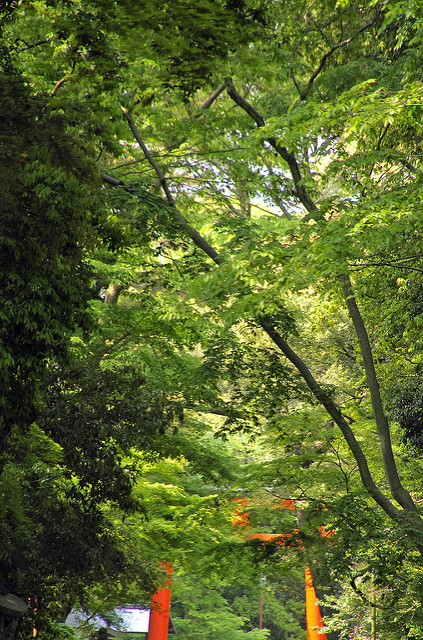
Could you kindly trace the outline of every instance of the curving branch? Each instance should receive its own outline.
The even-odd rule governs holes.
[[[293,81],[297,89],[301,101],[306,99],[316,79],[320,74],[325,66],[328,59],[334,52],[343,47],[345,47],[352,43],[359,35],[374,25],[379,18],[382,11],[388,3],[384,2],[371,21],[367,23],[359,29],[349,38],[332,46],[329,50],[324,53],[317,68],[310,77],[304,90],[301,91],[300,87],[293,74],[292,75]]]
[[[296,158],[294,154],[289,152],[287,148],[279,144],[277,140],[273,135],[265,139],[277,153],[282,157],[289,167],[294,185],[294,193],[303,205],[307,212],[315,217],[322,217],[317,206],[310,197],[305,187],[302,183],[302,175]],[[263,117],[256,111],[254,107],[237,92],[231,80],[227,79],[227,92],[231,99],[247,113],[255,122],[258,127],[265,127],[265,121]]]
[[[209,108],[221,94],[226,88],[226,83],[224,82],[219,86],[217,90],[210,95],[199,107],[200,113],[195,114],[193,118],[197,118],[201,116],[203,111]]]
[[[56,93],[59,88],[72,77],[73,74],[76,66],[76,61],[74,61],[72,65],[72,67],[69,73],[56,83],[55,87],[53,89],[50,94],[50,97],[53,97]]]
[[[172,213],[172,216],[176,223],[183,229],[196,245],[200,248],[218,265],[222,260],[214,249],[200,233],[190,225],[184,216],[178,210],[174,199],[168,187],[166,177],[142,139],[133,119],[130,113],[122,110],[128,122],[136,140],[145,154],[148,161],[156,173],[159,179],[167,198],[166,200],[161,200],[162,204],[168,206]],[[121,186],[127,191],[131,193],[136,193],[136,188],[116,178],[103,174],[103,181],[114,186]]]
[[[324,407],[340,429],[357,464],[360,475],[363,485],[368,492],[379,506],[394,520],[399,520],[401,516],[401,512],[379,489],[374,481],[368,466],[366,457],[354,434],[348,421],[334,401],[323,389],[318,383],[305,363],[292,349],[289,345],[267,320],[261,319],[260,324],[264,330],[287,358],[296,368],[313,394]],[[423,522],[421,529],[423,533]]]
[[[18,52],[16,53],[20,53],[28,50],[42,45],[50,42],[53,40],[53,36],[50,37],[45,39],[38,40],[33,43],[28,43],[24,40],[20,40],[27,46],[22,47],[16,51]]]
[[[127,183],[117,178],[110,176],[106,174],[102,173],[101,176],[103,181],[107,184],[109,184],[113,186],[121,186],[128,192],[133,194],[137,191],[135,187],[130,185]]]

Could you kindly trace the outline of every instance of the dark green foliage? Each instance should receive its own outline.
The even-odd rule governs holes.
[[[123,462],[133,449],[154,452],[159,445],[158,440],[173,418],[173,408],[162,393],[149,391],[145,381],[135,369],[129,366],[115,371],[100,368],[96,357],[89,357],[69,364],[64,368],[53,367],[46,380],[47,385],[43,394],[43,406],[40,410],[39,421],[46,433],[62,447],[66,476],[75,478],[68,496],[92,509],[106,501],[117,503],[124,511],[133,510],[140,506],[133,499],[131,494],[137,471],[129,461]]]
[[[173,409],[162,394],[149,391],[141,377],[129,367],[118,372],[100,369],[97,357],[79,357],[74,354],[65,367],[50,366],[44,379],[43,400],[38,413],[38,426],[32,425],[26,435],[13,428],[4,452],[6,463],[1,477],[2,489],[0,535],[8,543],[3,545],[0,556],[0,588],[20,595],[37,599],[37,627],[49,626],[53,618],[58,616],[62,608],[83,600],[87,589],[99,583],[118,582],[121,586],[138,581],[142,590],[153,591],[154,565],[141,567],[137,559],[124,552],[121,539],[115,532],[112,516],[106,505],[146,517],[142,497],[133,498],[132,489],[139,476],[139,467],[131,455],[133,448],[144,451],[143,459],[154,458],[163,432],[173,418]]]
[[[60,449],[38,428],[33,425],[25,436],[14,429],[10,435],[6,452],[9,459],[2,472],[1,537],[6,543],[2,545],[0,561],[1,591],[15,593],[24,598],[31,598],[30,602],[38,611],[38,626],[43,626],[45,618],[59,615],[62,607],[72,603],[83,591],[86,585],[97,581],[107,575],[117,575],[124,569],[124,559],[114,535],[102,511],[72,496],[73,479],[67,478]]]
[[[13,17],[13,15],[17,8],[18,0],[4,0],[0,9],[0,29],[2,24]]]
[[[165,62],[160,71],[160,76],[165,86],[179,90],[187,97],[191,96],[198,88],[203,87],[215,73],[220,62],[236,51],[240,44],[248,41],[253,23],[260,16],[260,12],[249,8],[245,2],[234,2],[222,0],[202,0],[196,3],[178,0],[171,3],[143,2],[140,7],[135,8],[133,3],[127,3],[127,19],[132,17],[137,28],[142,24],[144,28],[150,30],[151,46],[154,54]]]
[[[228,332],[212,339],[204,355],[204,362],[201,368],[202,373],[213,378],[217,375],[225,382],[228,401],[226,405],[229,417],[218,433],[222,434],[227,430],[238,429],[251,430],[254,424],[258,426],[264,418],[268,420],[280,412],[283,405],[291,397],[304,395],[306,399],[306,393],[299,379],[292,369],[282,362],[275,351],[271,348],[254,344],[247,340],[237,337],[235,333]]]
[[[402,385],[394,390],[389,402],[389,411],[392,420],[398,423],[402,433],[403,441],[419,454],[423,451],[423,381],[421,376],[415,376],[412,381]]]
[[[82,147],[77,130],[40,95],[34,96],[21,76],[4,74],[0,79],[0,159],[4,183],[0,197],[0,267],[2,275],[0,322],[0,447],[1,465],[0,536],[3,541],[0,557],[0,588],[28,598],[37,610],[37,628],[46,629],[54,617],[83,594],[88,585],[125,575],[131,581],[135,574],[125,558],[103,507],[106,501],[131,511],[140,506],[130,495],[137,471],[122,461],[133,445],[144,447],[170,420],[164,399],[145,390],[136,376],[118,374],[69,360],[68,350],[71,334],[94,328],[86,306],[92,295],[90,288],[93,273],[87,263],[87,251],[98,243],[93,221],[101,232],[103,213],[95,197],[100,184],[88,149]],[[138,578],[151,590],[150,575],[141,571]],[[22,633],[30,635],[32,623],[29,616]]]
[[[15,423],[23,427],[34,419],[34,400],[39,380],[48,359],[63,357],[68,337],[77,325],[87,326],[86,304],[89,296],[89,269],[84,263],[84,247],[92,243],[90,224],[94,190],[97,186],[93,166],[68,132],[63,116],[53,114],[42,98],[32,96],[22,78],[5,75],[0,78],[0,160],[4,182],[0,198],[1,216],[0,227],[0,268],[2,273],[0,343],[0,401],[3,437]]]

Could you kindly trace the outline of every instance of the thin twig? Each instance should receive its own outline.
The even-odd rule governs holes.
[[[423,269],[418,268],[407,265],[394,262],[386,261],[382,261],[380,262],[354,263],[352,263],[349,265],[353,270],[357,271],[363,268],[368,267],[390,267],[394,268],[412,270],[423,273]]]
[[[26,46],[21,48],[17,50],[17,53],[20,53],[30,49],[34,48],[43,44],[51,42],[53,39],[53,35],[52,37],[45,39],[37,41],[31,44],[29,44],[23,40],[22,41]]]
[[[247,150],[245,147],[232,147],[232,148],[213,150],[215,151],[207,151],[201,152],[199,151],[179,152],[175,156],[172,151],[164,153],[156,152],[152,153],[153,158],[183,158],[188,157],[211,156],[219,154],[226,154],[230,152]],[[109,170],[112,171],[126,166],[143,162],[147,159],[145,157],[137,160],[134,160],[110,167],[109,166]]]
[[[76,61],[74,61],[70,72],[60,80],[57,83],[53,89],[50,94],[50,97],[54,96],[57,91],[66,81],[70,79],[75,69],[76,65]]]

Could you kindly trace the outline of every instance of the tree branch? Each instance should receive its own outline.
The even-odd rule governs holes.
[[[308,194],[306,189],[302,182],[302,176],[295,155],[289,152],[287,148],[279,144],[274,136],[266,137],[267,141],[272,147],[283,159],[288,165],[294,184],[294,192],[307,211],[314,216],[322,217],[318,208]],[[258,127],[265,127],[265,121],[263,117],[256,111],[254,107],[241,96],[237,92],[232,82],[228,78],[227,83],[227,92],[231,99],[247,113],[255,122]]]
[[[404,259],[400,261],[391,261],[369,262],[364,262],[351,264],[350,266],[353,267],[353,270],[357,271],[366,267],[373,267],[384,266],[401,269],[412,270],[423,273],[423,269],[411,266],[403,263],[410,259]]]
[[[304,90],[300,92],[297,82],[293,81],[299,93],[300,99],[302,101],[306,99],[312,87],[315,80],[322,71],[328,58],[338,49],[349,45],[356,37],[369,28],[375,23],[384,7],[388,3],[385,3],[379,10],[371,21],[366,24],[359,29],[358,29],[356,33],[348,39],[334,45],[323,55],[317,68],[310,77]]]
[[[373,479],[368,466],[366,458],[349,424],[338,407],[332,399],[320,386],[303,360],[296,354],[282,337],[270,324],[266,319],[261,319],[260,324],[264,330],[287,358],[296,368],[313,394],[325,408],[334,421],[340,429],[357,463],[360,475],[363,485],[376,502],[389,516],[395,520],[399,519],[401,513],[378,488]]]
[[[377,143],[375,149],[376,151],[380,151],[381,144],[389,129],[391,125],[388,123],[384,128],[380,135]]]
[[[21,48],[17,50],[17,54],[18,53],[34,48],[43,44],[51,42],[53,39],[53,35],[52,37],[45,39],[40,40],[33,43],[29,44],[23,40],[22,41],[26,46]]]
[[[209,108],[213,103],[226,88],[226,82],[225,82],[220,85],[220,87],[213,93],[200,105],[199,109],[201,112]],[[202,113],[199,113],[194,115],[195,118],[201,117]]]
[[[76,61],[74,61],[70,72],[60,80],[58,81],[53,89],[50,94],[50,97],[54,96],[57,91],[66,81],[70,79],[73,74],[74,71],[76,66]]]
[[[144,143],[139,134],[131,114],[126,109],[122,108],[122,111],[129,124],[131,130],[137,142],[140,146],[146,158],[156,173],[167,199],[169,206],[175,207],[174,199],[168,186],[167,181],[160,167],[156,162],[149,150]]]
[[[113,186],[121,186],[127,191],[130,193],[136,193],[136,188],[121,180],[117,178],[110,176],[106,174],[102,173],[101,175],[102,179],[104,182]]]
[[[405,510],[412,513],[416,511],[416,507],[410,495],[401,484],[392,450],[390,436],[389,425],[382,406],[379,387],[373,362],[372,351],[363,320],[354,296],[350,280],[348,275],[344,274],[339,276],[348,310],[354,325],[363,359],[365,364],[366,376],[378,431],[384,465],[392,495]],[[277,143],[275,138],[268,138],[268,142],[287,161],[295,185],[297,195],[305,208],[311,213],[315,213],[318,209],[315,203],[309,196],[304,186],[300,184],[301,174],[295,157]],[[342,431],[356,459],[364,485],[377,502],[381,499],[379,491],[365,468],[359,452],[354,453],[356,443],[347,439],[351,436],[344,429],[342,413],[338,418],[334,417],[332,406],[323,396],[320,400]],[[256,123],[260,127],[264,126],[264,118],[248,103],[240,96],[236,92],[233,85],[228,85],[228,93],[236,103],[244,109]],[[314,387],[315,383],[303,367],[304,363],[299,362],[295,365],[314,394],[319,397],[320,392]],[[272,339],[281,349],[289,359],[295,356],[293,352],[288,356],[288,346],[283,344],[280,337],[275,335]],[[423,522],[418,517],[418,525],[423,532]],[[268,334],[272,328],[267,329],[262,325]]]
[[[200,233],[190,225],[183,215],[179,211],[171,194],[170,199],[164,200],[159,199],[163,205],[168,207],[172,212],[172,216],[177,224],[182,228],[198,247],[202,249],[217,265],[222,261],[218,254],[214,249]],[[136,139],[138,143],[142,142],[142,148],[147,152],[146,156],[151,165],[157,173],[156,166],[159,171],[158,178],[161,176],[167,188],[167,182],[163,173],[155,161],[145,144],[142,140],[133,120],[131,116],[132,125],[131,130],[136,130]],[[121,186],[127,191],[132,194],[136,193],[136,188],[116,178],[103,174],[102,175],[104,182],[116,186]],[[125,115],[129,123],[127,115]]]

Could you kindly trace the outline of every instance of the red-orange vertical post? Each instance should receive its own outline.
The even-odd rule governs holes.
[[[315,590],[313,586],[311,574],[309,568],[306,566],[305,573],[306,608],[307,640],[327,640],[327,636],[323,631],[323,622],[318,603]]]
[[[306,566],[305,573],[306,614],[307,640],[327,640],[326,633],[323,631],[324,625],[312,580],[310,569]],[[292,538],[291,534],[262,533],[248,534],[249,522],[249,512],[236,509],[233,521],[234,526],[243,527],[246,533],[248,538],[252,539],[256,538],[265,541],[271,541],[279,538],[276,543],[285,546],[285,540]],[[284,499],[279,504],[280,508],[292,510],[296,508],[293,500],[289,499]],[[240,498],[236,500],[243,509],[248,506],[248,500]],[[262,599],[260,601],[260,628],[262,628],[263,604]],[[329,537],[333,536],[331,532],[327,533],[321,527],[320,532],[322,536]],[[299,547],[303,548],[301,542]],[[298,533],[297,529],[294,533]]]
[[[170,606],[171,593],[170,591],[170,576],[172,572],[172,567],[169,565],[163,565],[169,574],[169,578],[167,579],[166,586],[158,590],[153,596],[151,603],[149,626],[148,635],[148,640],[167,640],[169,624]]]

